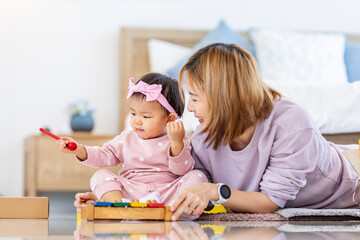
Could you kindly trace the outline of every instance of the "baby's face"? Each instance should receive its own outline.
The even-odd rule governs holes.
[[[144,99],[139,99],[131,97],[130,100],[130,111],[131,113],[130,124],[133,129],[138,135],[141,139],[149,139],[158,137],[166,134],[166,126],[168,119],[166,113],[163,109],[158,101],[151,101],[149,102]]]

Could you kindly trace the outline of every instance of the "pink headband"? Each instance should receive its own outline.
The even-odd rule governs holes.
[[[130,98],[135,92],[139,92],[145,95],[146,97],[146,101],[152,101],[156,100],[171,113],[173,113],[177,116],[175,117],[178,118],[178,116],[174,109],[171,106],[166,99],[161,93],[162,89],[162,85],[158,84],[154,84],[150,85],[142,81],[139,82],[135,85],[133,82],[134,78],[130,78],[129,81],[129,92],[126,98]]]

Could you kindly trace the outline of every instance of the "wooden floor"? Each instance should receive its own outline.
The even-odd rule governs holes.
[[[359,239],[360,233],[360,221],[325,222],[321,221],[313,222],[214,222],[192,221],[171,222],[157,221],[112,220],[105,220],[85,221],[77,218],[76,209],[72,206],[74,195],[71,193],[67,195],[61,194],[62,197],[47,194],[50,198],[50,215],[49,219],[0,219],[0,239],[50,239],[52,240],[89,239],[190,239],[194,240],[199,239],[281,239],[287,240],[300,239],[330,239],[334,240],[355,239]]]
[[[360,235],[360,222],[250,222],[209,222],[191,221],[173,222],[155,221],[105,220],[83,221],[76,219],[75,215],[69,215],[68,217],[62,216],[61,218],[51,217],[48,219],[0,219],[0,238],[10,239],[14,238],[29,239],[50,239],[54,240],[63,239],[164,239],[214,239],[222,237],[218,239],[330,239],[357,239]]]

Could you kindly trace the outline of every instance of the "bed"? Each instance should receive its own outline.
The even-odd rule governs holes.
[[[126,121],[129,111],[126,97],[128,89],[128,78],[133,77],[137,78],[151,71],[150,67],[148,45],[148,41],[151,39],[156,39],[191,48],[195,45],[208,34],[208,31],[202,30],[182,30],[139,28],[121,28],[120,51],[120,73],[119,94],[120,107],[119,116],[119,130],[123,131],[126,125]],[[324,137],[330,141],[339,144],[356,144],[360,138],[360,127],[349,132],[323,133]],[[346,39],[356,42],[360,42],[360,36],[350,35]],[[247,39],[250,39],[247,33],[240,32]],[[352,110],[359,112],[360,108]],[[360,119],[357,120],[360,124]]]

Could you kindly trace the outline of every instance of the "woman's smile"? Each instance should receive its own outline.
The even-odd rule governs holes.
[[[202,124],[204,121],[205,120],[201,118],[195,115],[193,115],[197,118],[198,118],[199,123]]]

